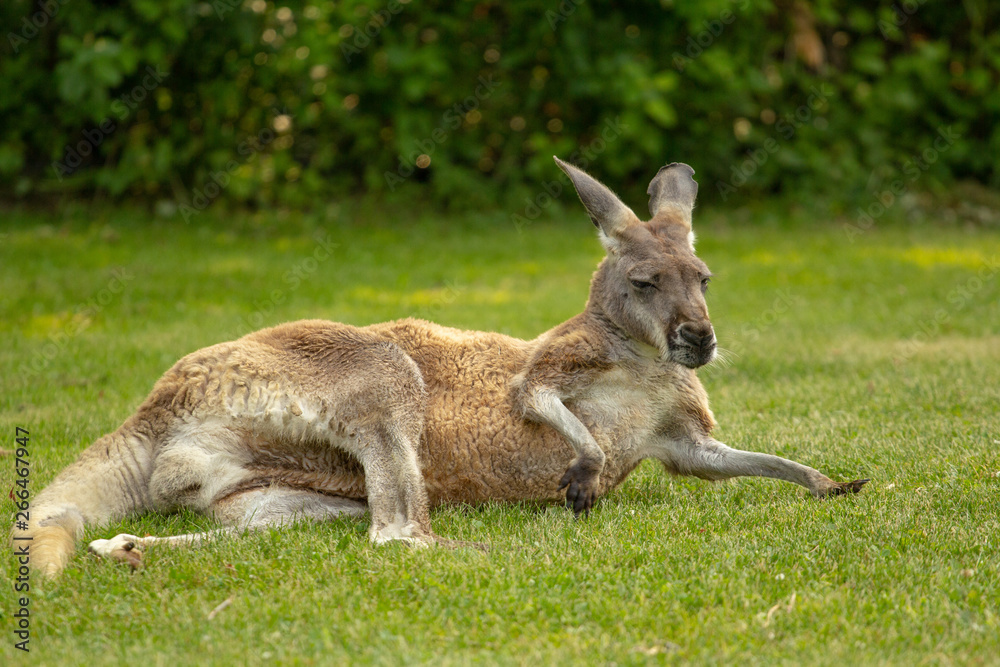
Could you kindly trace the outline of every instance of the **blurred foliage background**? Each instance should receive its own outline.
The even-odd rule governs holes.
[[[0,195],[7,199],[55,201],[83,197],[148,200],[160,213],[188,215],[220,200],[240,205],[308,206],[358,194],[449,207],[505,206],[529,215],[558,178],[551,155],[566,157],[614,185],[624,196],[640,198],[657,166],[672,160],[689,162],[698,171],[702,201],[744,202],[774,193],[853,206],[891,188],[947,193],[959,182],[995,188],[1000,184],[1000,2],[729,0],[640,2],[483,0],[470,2],[212,0],[5,0],[0,6],[4,37],[0,52]]]

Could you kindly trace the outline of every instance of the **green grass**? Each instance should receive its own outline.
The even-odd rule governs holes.
[[[137,575],[79,552],[60,580],[31,589],[31,658],[38,664],[640,664],[665,662],[835,664],[1000,664],[1000,409],[1000,243],[994,230],[881,223],[852,241],[838,222],[770,219],[700,211],[699,252],[716,274],[708,297],[716,329],[731,361],[701,371],[720,424],[717,437],[734,446],[792,457],[841,479],[872,477],[859,496],[817,502],[793,485],[753,478],[717,484],[667,476],[649,461],[581,522],[557,506],[498,505],[439,508],[431,520],[441,536],[491,543],[490,552],[367,545],[364,522],[301,525],[181,551],[152,549]],[[124,211],[93,221],[12,213],[0,231],[0,377],[0,447],[13,450],[16,425],[31,432],[31,489],[36,493],[95,438],[116,427],[132,412],[161,373],[186,352],[280,321],[314,316],[360,324],[417,314],[450,325],[532,337],[581,310],[600,249],[582,209],[517,233],[504,213],[461,219],[368,209],[318,218],[273,214],[216,217],[229,232],[165,223]],[[211,527],[204,517],[138,517],[87,533],[86,540],[122,532],[169,534]],[[14,562],[3,557],[1,664],[28,657],[13,649]],[[13,458],[0,457],[4,517],[12,514]],[[329,259],[311,264],[318,232],[338,244]],[[227,598],[232,603],[209,621],[208,614]]]

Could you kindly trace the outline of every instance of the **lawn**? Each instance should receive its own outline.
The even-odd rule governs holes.
[[[490,552],[368,545],[363,521],[300,525],[180,551],[152,548],[136,574],[79,551],[60,580],[30,588],[31,658],[35,664],[644,664],[649,663],[1000,664],[1000,239],[993,228],[880,221],[858,235],[838,220],[713,210],[695,212],[700,255],[716,273],[707,299],[726,360],[702,370],[725,443],[793,458],[839,479],[872,478],[860,495],[818,502],[790,484],[753,478],[715,484],[668,475],[648,461],[582,521],[560,507],[501,505],[441,508],[431,514],[434,530],[445,537],[490,543]],[[6,212],[0,231],[0,378],[0,448],[14,450],[16,427],[30,431],[30,488],[34,494],[97,437],[117,427],[137,406],[160,374],[187,352],[281,321],[316,317],[361,324],[408,316],[531,338],[581,310],[601,248],[581,206],[518,229],[506,213],[447,216],[344,206],[316,215],[203,213],[188,225],[123,210],[98,216]],[[170,534],[212,527],[203,516],[140,516],[87,532],[86,541],[120,532]],[[1,664],[30,657],[14,649],[15,560],[3,558]],[[14,456],[0,456],[3,489],[14,487]],[[15,508],[4,492],[1,513],[11,517]]]

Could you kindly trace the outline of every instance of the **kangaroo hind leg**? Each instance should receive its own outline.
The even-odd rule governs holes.
[[[427,401],[423,377],[416,363],[400,348],[393,343],[383,342],[365,349],[345,376],[343,383],[348,399],[341,401],[340,417],[351,435],[339,444],[358,460],[364,470],[366,495],[371,516],[369,535],[371,541],[377,544],[397,540],[416,545],[425,545],[438,541],[431,528],[428,497],[419,461],[419,449]]]
[[[734,449],[711,438],[698,441],[672,441],[668,456],[664,461],[670,470],[710,480],[720,480],[740,476],[751,476],[766,477],[788,481],[804,487],[815,497],[820,498],[858,492],[870,480],[860,479],[842,483],[834,481],[813,468],[770,454]]]
[[[223,536],[235,534],[243,531],[282,526],[301,519],[321,521],[343,516],[360,517],[368,511],[365,501],[332,496],[308,490],[275,486],[240,492],[226,497],[216,502],[208,514],[225,525],[220,528],[208,531],[170,536],[137,536],[129,534],[120,534],[108,539],[93,540],[89,546],[89,551],[103,558],[128,564],[136,569],[141,563],[142,551],[151,546],[188,547]]]

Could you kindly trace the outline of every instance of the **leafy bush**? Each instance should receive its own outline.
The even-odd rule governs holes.
[[[1000,18],[1000,6],[973,2],[955,6],[912,0],[890,4],[733,0],[665,5],[564,0],[544,6],[525,2],[289,2],[280,6],[265,0],[135,0],[117,5],[89,0],[11,0],[0,5],[0,20],[8,27],[0,67],[5,92],[0,98],[0,173],[7,196],[91,193],[162,200],[188,218],[217,200],[298,205],[363,192],[413,199],[419,192],[440,205],[513,205],[529,216],[546,195],[565,196],[550,157],[556,153],[592,170],[633,197],[641,197],[654,166],[673,159],[688,162],[698,171],[703,198],[741,201],[762,193],[826,194],[845,202],[870,200],[873,192],[930,189],[964,178],[1000,186],[995,157],[1000,150],[1000,32],[986,30]]]

